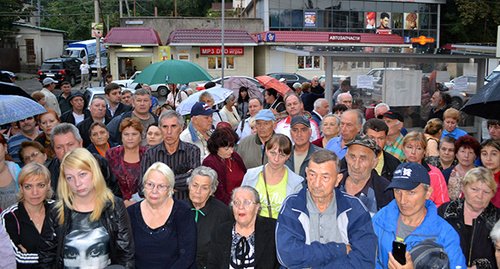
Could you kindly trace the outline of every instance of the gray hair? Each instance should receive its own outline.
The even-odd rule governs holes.
[[[260,204],[260,196],[256,189],[250,186],[246,185],[245,185],[234,189],[233,190],[231,198],[231,202],[234,202],[235,197],[235,193],[240,190],[244,190],[248,191],[252,194],[253,198],[253,202],[257,204]]]
[[[346,92],[342,93],[340,93],[337,97],[337,103],[340,103],[341,101],[341,97],[347,95],[349,95],[352,99],[352,95],[350,93]]]
[[[143,88],[139,88],[141,89],[136,90],[134,94],[133,95],[133,100],[135,100],[136,96],[141,95],[148,95],[150,98],[151,100],[151,92],[150,94],[149,90]]]
[[[162,120],[165,119],[169,119],[175,117],[177,117],[178,122],[181,127],[182,128],[183,128],[185,123],[185,119],[181,114],[174,110],[166,110],[168,111],[164,111],[159,117],[158,121],[158,125],[160,128],[161,129]]]
[[[363,124],[364,117],[361,111],[357,109],[349,109],[345,111],[342,115],[345,115],[346,112],[355,112],[357,116],[357,126],[362,126]]]
[[[298,82],[295,82],[292,87],[295,89],[301,88],[302,86],[302,84]]]
[[[319,79],[319,76],[313,76],[311,80],[315,79]]]
[[[313,104],[314,108],[315,109],[321,106],[321,103],[324,101],[328,101],[324,98],[318,98],[318,100],[317,98]]]
[[[388,104],[384,103],[380,103],[376,105],[374,109],[374,113],[376,114],[376,112],[377,108],[384,107],[386,107],[388,111],[389,109],[390,111],[390,106]]]
[[[164,176],[167,181],[167,183],[169,186],[169,197],[172,197],[174,190],[175,180],[175,176],[171,168],[165,164],[161,162],[155,162],[148,168],[143,177],[143,186],[147,183],[149,174],[152,172],[150,171],[155,171],[159,172]]]
[[[490,236],[494,244],[496,244],[500,239],[500,221],[498,221],[494,226],[491,231],[490,234]]]
[[[212,195],[217,189],[218,183],[218,175],[215,170],[209,167],[205,166],[200,166],[196,168],[191,172],[191,176],[187,179],[187,185],[190,186],[195,176],[202,176],[210,178],[211,186]]]
[[[82,139],[78,129],[73,124],[69,123],[61,123],[57,125],[52,129],[50,139],[52,147],[54,144],[54,137],[58,135],[63,135],[68,133],[72,133],[75,139],[80,143]]]
[[[322,132],[323,124],[325,119],[330,117],[334,117],[337,121],[337,127],[340,127],[340,122],[341,120],[339,116],[334,114],[328,114],[324,116],[321,122],[320,127],[321,132]]]
[[[340,169],[340,160],[338,156],[332,151],[325,149],[321,148],[323,149],[319,149],[312,153],[309,162],[313,162],[317,164],[321,164],[329,161],[333,161],[335,164],[337,173],[339,173]]]
[[[105,102],[106,104],[106,99],[104,97],[100,96],[97,95],[96,97],[95,95],[91,102],[92,105],[94,102],[94,101],[99,100],[101,100]]]
[[[208,97],[212,99],[213,101],[214,99],[211,93],[207,91],[203,91],[200,95],[199,97],[199,101],[200,101],[202,97]]]

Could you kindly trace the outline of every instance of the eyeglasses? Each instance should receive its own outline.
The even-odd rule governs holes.
[[[161,184],[157,185],[156,185],[153,183],[148,182],[144,184],[144,187],[149,190],[153,190],[156,187],[158,191],[166,191],[169,187],[169,186]]]
[[[23,158],[25,162],[27,161],[31,161],[33,159],[39,154],[41,154],[41,152],[36,151],[31,154],[32,155],[24,156]]]
[[[238,208],[239,208],[242,204],[244,208],[248,208],[249,207],[253,204],[257,204],[256,203],[250,200],[246,200],[242,201],[237,200],[232,202],[231,201],[231,206],[234,206]]]
[[[34,120],[34,117],[32,116],[21,120],[20,121],[20,122]]]

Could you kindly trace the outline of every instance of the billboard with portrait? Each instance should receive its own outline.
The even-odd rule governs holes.
[[[365,12],[365,28],[368,29],[375,29],[376,27],[376,13],[374,12]]]
[[[391,29],[391,20],[392,22],[391,12],[377,12],[376,23],[376,29]]]
[[[418,13],[404,13],[404,29],[408,29],[413,30],[418,29]]]

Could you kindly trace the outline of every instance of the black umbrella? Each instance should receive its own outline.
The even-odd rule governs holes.
[[[30,99],[35,100],[19,86],[13,83],[9,83],[0,81],[0,95],[17,95],[29,98]]]
[[[482,87],[467,103],[461,110],[462,111],[468,114],[477,116],[482,117],[486,119],[493,119],[500,120],[500,76],[497,76],[487,84]]]

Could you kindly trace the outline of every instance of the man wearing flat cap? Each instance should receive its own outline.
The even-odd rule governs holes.
[[[286,165],[297,174],[306,179],[306,168],[308,165],[311,154],[320,148],[310,142],[310,138],[312,134],[311,125],[310,120],[304,115],[297,115],[292,118],[290,126],[290,133],[294,144],[292,148],[292,153],[288,159],[285,164]]]
[[[191,120],[189,125],[180,135],[180,140],[184,142],[190,143],[196,145],[200,150],[200,164],[210,153],[207,147],[207,142],[210,137],[212,133],[212,125],[213,121],[212,114],[216,111],[207,104],[202,102],[198,102],[193,105],[191,112]]]
[[[42,86],[43,84],[43,87],[41,91],[45,96],[46,103],[45,106],[52,109],[56,112],[59,117],[61,116],[61,112],[57,98],[53,93],[57,83],[58,82],[49,77],[46,77],[43,81]]]
[[[377,157],[381,150],[374,140],[365,135],[356,135],[355,139],[351,140],[347,145],[347,152],[345,158],[347,162],[347,169],[341,171],[343,177],[339,184],[339,189],[360,199],[366,207],[372,216],[380,209],[388,204],[393,200],[394,196],[392,192],[386,189],[390,182],[385,178],[379,175],[374,168],[377,166],[378,161]]]
[[[466,268],[465,258],[461,249],[459,236],[452,226],[438,215],[436,206],[430,199],[433,189],[430,185],[430,178],[426,169],[418,163],[410,162],[399,165],[394,173],[391,184],[387,188],[393,190],[395,199],[375,214],[372,219],[375,233],[378,237],[378,243],[377,268],[431,268],[432,264],[427,263],[425,266],[419,262],[424,256],[431,257],[431,254],[436,254],[436,249],[443,248],[445,253],[437,255],[442,257],[446,254],[450,263],[448,268]],[[393,245],[406,244],[405,264],[401,264],[394,257]],[[422,251],[426,249],[432,252]]]
[[[379,119],[381,119],[388,125],[389,129],[387,136],[386,145],[384,150],[391,154],[402,162],[405,158],[403,150],[402,139],[403,141],[403,136],[400,132],[403,126],[403,122],[404,120],[402,116],[398,111],[394,110],[389,110],[383,114],[378,116]]]
[[[91,115],[90,111],[86,108],[85,107],[85,103],[83,94],[79,92],[73,92],[69,98],[69,102],[71,105],[72,109],[62,114],[61,118],[61,122],[65,122],[70,123],[76,126],[77,125],[81,122],[86,119]]]
[[[265,164],[268,162],[267,157],[265,153],[265,148],[266,144],[274,134],[274,129],[276,126],[276,120],[274,115],[272,111],[268,109],[261,109],[255,116],[255,126],[257,130],[257,133],[244,137],[246,138],[241,139],[236,151],[241,156],[246,167],[248,169],[260,166]]]

